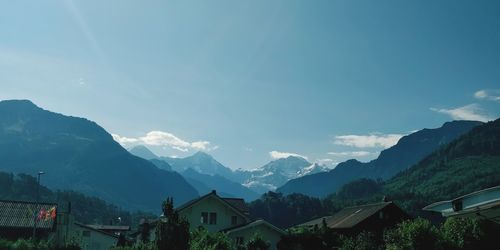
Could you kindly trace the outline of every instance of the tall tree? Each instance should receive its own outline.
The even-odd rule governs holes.
[[[187,250],[189,246],[189,222],[184,218],[179,216],[178,212],[174,208],[173,202],[173,198],[168,198],[163,202],[162,207],[163,215],[159,219],[157,223],[156,232],[156,244],[159,250]]]

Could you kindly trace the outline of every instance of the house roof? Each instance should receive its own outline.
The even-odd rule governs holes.
[[[478,216],[484,218],[486,218],[500,222],[500,186],[495,186],[458,197],[452,200],[442,201],[431,204],[423,208],[423,210],[438,212],[441,212],[443,216]]]
[[[249,213],[249,208],[245,202],[244,199],[240,198],[221,198],[225,201],[232,205],[239,210],[245,213]]]
[[[241,205],[245,203],[243,199],[231,198],[222,198],[218,196],[215,190],[213,190],[213,191],[207,194],[196,199],[194,199],[176,208],[179,211],[186,209],[203,200],[210,197],[213,197],[219,200],[224,204],[230,208],[232,209],[243,217],[247,219],[250,219],[247,214],[248,208],[247,210],[246,205]],[[246,210],[241,210],[241,209],[245,209]]]
[[[130,231],[131,227],[130,226],[114,225],[93,225],[87,224],[86,226],[99,230],[110,231]]]
[[[299,225],[297,226],[312,226],[316,225],[321,226],[324,220],[329,228],[339,228],[337,229],[346,228],[351,228],[363,221],[384,208],[393,203],[391,202],[381,202],[383,203],[367,204],[367,205],[348,207],[343,209],[337,213],[331,216],[327,216],[316,219]]]
[[[267,226],[272,229],[278,232],[283,235],[287,234],[286,233],[285,231],[279,228],[264,220],[261,219],[248,223],[229,228],[222,230],[228,234],[239,231],[254,227],[261,225],[263,225]]]
[[[36,204],[35,202],[18,201],[0,200],[0,227],[17,228],[32,228],[34,225],[34,215],[39,213],[41,211],[48,211],[53,208],[57,210],[57,204],[53,203],[40,203]],[[51,216],[47,216],[46,218],[37,220],[37,228],[42,229],[52,229],[55,224],[55,220]]]
[[[74,224],[83,228],[96,232],[109,236],[114,238],[118,238],[118,235],[115,235],[115,234],[100,230],[96,229],[92,227],[81,223],[75,222],[74,223]]]

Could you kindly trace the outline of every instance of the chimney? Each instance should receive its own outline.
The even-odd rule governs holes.
[[[217,195],[215,188],[214,191],[213,189],[211,193],[215,195]]]

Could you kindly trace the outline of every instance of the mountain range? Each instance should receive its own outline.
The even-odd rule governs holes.
[[[276,190],[285,194],[296,193],[300,193],[317,197],[323,197],[331,193],[336,192],[339,187],[353,180],[364,177],[375,179],[387,179],[415,164],[431,153],[474,128],[483,123],[474,121],[454,121],[445,123],[442,127],[434,129],[424,129],[403,137],[399,140],[397,144],[381,152],[378,158],[366,163],[363,163],[353,159],[340,163],[331,171],[322,173],[314,174],[291,180]]]
[[[317,164],[313,164],[300,157],[291,156],[272,161],[261,167],[251,170],[245,170],[239,169],[234,171],[220,163],[210,155],[201,151],[185,158],[161,157],[156,155],[146,147],[142,145],[138,145],[128,150],[135,155],[153,161],[157,167],[167,170],[172,170],[181,174],[193,186],[201,193],[215,189],[227,194],[232,197],[242,197],[250,201],[258,197],[259,195],[268,191],[273,191],[280,186],[292,179],[310,174],[327,171],[326,167]]]
[[[73,117],[47,111],[26,100],[0,101],[0,171],[36,175],[40,170],[47,173],[41,177],[42,183],[52,189],[73,190],[96,196],[125,208],[157,211],[162,200],[169,196],[174,197],[176,203],[182,203],[214,189],[226,196],[244,198],[248,201],[254,200],[261,194],[270,190],[286,193],[299,193],[319,197],[334,193],[344,184],[363,177],[386,180],[386,188],[403,189],[408,187],[408,183],[423,190],[427,187],[418,184],[422,176],[430,176],[438,183],[452,173],[447,172],[439,178],[430,175],[428,171],[420,172],[424,167],[408,172],[409,166],[432,166],[433,171],[442,171],[444,166],[451,164],[458,169],[470,164],[485,168],[498,165],[498,121],[486,124],[470,121],[447,122],[442,127],[434,129],[424,129],[403,137],[396,145],[381,152],[378,158],[367,163],[351,160],[339,164],[335,169],[328,171],[325,167],[310,163],[306,159],[293,156],[272,161],[261,167],[251,170],[231,170],[203,151],[184,158],[159,157],[144,146],[132,148],[129,152],[113,140],[112,136],[96,123],[83,118]],[[458,152],[469,152],[457,162],[449,160],[457,156]],[[480,175],[487,182],[496,176],[493,172],[490,176]],[[487,153],[493,157],[482,157],[481,153]],[[473,151],[474,157],[468,157]]]
[[[113,140],[112,136],[96,123],[83,118],[73,117],[51,112],[38,107],[30,101],[24,100],[0,101],[0,170],[15,173],[25,173],[35,175],[40,171],[46,172],[41,179],[42,184],[54,189],[74,190],[95,196],[129,209],[141,209],[151,211],[156,211],[160,209],[161,201],[170,196],[174,198],[176,202],[182,203],[198,196],[198,193],[180,174],[159,169],[151,162],[133,155],[126,150]]]
[[[278,193],[271,192],[264,194],[261,198],[249,204],[251,216],[265,219],[276,225],[286,228],[316,218],[333,214],[346,207],[380,202],[382,199],[394,202],[405,211],[415,217],[424,217],[432,220],[437,223],[442,222],[442,217],[437,213],[423,211],[422,208],[437,201],[450,200],[480,190],[500,185],[500,119],[479,125],[429,154],[422,159],[416,164],[400,172],[387,180],[375,180],[367,178],[358,178],[343,185],[337,191],[321,199],[296,193],[285,195]]]
[[[308,175],[327,171],[329,169],[324,166],[317,164],[312,164],[302,157],[291,156],[275,160],[274,160],[259,168],[251,170],[237,170],[236,172],[240,177],[243,176],[243,181],[244,185],[260,193],[263,193],[269,191],[275,191],[277,187],[278,187],[293,179]]]

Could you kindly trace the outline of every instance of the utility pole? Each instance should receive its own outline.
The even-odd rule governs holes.
[[[36,197],[35,210],[34,219],[33,234],[32,238],[34,242],[36,239],[36,235],[37,219],[39,211],[39,196],[40,180],[40,176],[46,173],[42,172],[44,171],[39,171],[38,174],[37,178]]]

